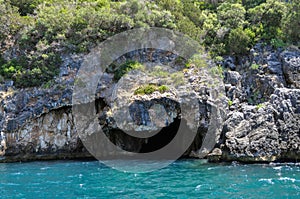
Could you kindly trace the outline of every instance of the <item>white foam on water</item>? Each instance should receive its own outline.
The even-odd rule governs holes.
[[[278,167],[273,167],[274,170],[281,170],[282,168],[282,166],[276,166]]]
[[[266,178],[262,178],[257,181],[262,182],[266,182],[270,184],[274,184],[274,183],[271,178],[267,179]]]
[[[281,177],[280,176],[279,181],[286,181],[284,182],[289,181],[290,181],[294,183],[296,180],[297,179],[286,177]]]

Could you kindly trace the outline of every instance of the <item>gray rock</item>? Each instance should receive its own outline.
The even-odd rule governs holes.
[[[234,63],[234,59],[231,57],[227,57],[224,61],[224,66],[225,68],[229,68],[231,70],[235,70],[236,68],[235,64]]]
[[[5,129],[9,132],[13,132],[18,128],[18,124],[17,120],[13,119],[9,120],[8,119],[7,125],[7,129]]]
[[[282,66],[281,62],[275,61],[268,61],[268,69],[271,74],[283,75]]]
[[[283,72],[286,79],[286,82],[292,87],[300,89],[300,53],[298,52],[285,51],[280,54],[283,64]]]
[[[5,81],[5,86],[8,87],[12,87],[14,85],[14,81],[10,80],[6,80],[8,81]]]
[[[223,160],[235,160],[248,162],[263,161],[268,162],[278,160],[283,160],[298,159],[300,156],[300,136],[299,132],[300,120],[300,115],[299,111],[300,103],[300,90],[282,88],[280,89],[276,89],[272,95],[270,101],[261,106],[246,106],[244,105],[240,111],[235,111],[230,114],[224,126],[225,142],[223,148],[223,154],[222,156]]]
[[[243,63],[238,63],[231,57],[227,57],[223,63],[230,70],[225,72],[226,96],[220,100],[223,106],[228,106],[228,97],[231,101],[230,113],[224,112],[226,119],[225,123],[216,129],[216,139],[218,143],[216,147],[208,157],[211,161],[243,161],[247,162],[299,160],[300,140],[299,128],[300,124],[299,53],[290,51],[278,52],[273,52],[261,45],[256,45],[252,51],[250,63],[255,62],[261,66],[257,72],[252,70],[243,57]],[[141,72],[133,71],[118,82],[114,82],[113,75],[114,68],[112,66],[110,72],[103,75],[97,90],[96,96],[101,102],[98,107],[99,119],[96,118],[91,128],[100,128],[98,122],[103,126],[108,137],[115,141],[118,146],[126,146],[129,151],[140,151],[149,140],[135,140],[123,134],[118,127],[122,129],[131,128],[124,120],[117,120],[119,115],[121,119],[125,116],[134,122],[136,130],[156,130],[160,128],[168,128],[170,124],[180,119],[181,114],[179,104],[187,104],[195,108],[189,112],[197,116],[200,126],[196,126],[191,116],[187,118],[186,125],[190,128],[198,128],[198,133],[193,144],[184,155],[196,157],[210,125],[213,107],[208,101],[221,93],[215,92],[223,86],[222,82],[211,82],[208,76],[199,72],[197,68],[191,67],[184,72],[185,83],[181,85],[173,85],[172,89],[164,94],[155,91],[152,95],[134,96],[134,90],[141,85],[146,83],[163,84],[171,78],[152,77],[150,78]],[[9,93],[2,93],[0,97],[0,130],[2,131],[0,141],[5,142],[5,161],[13,161],[23,157],[33,159],[43,158],[89,157],[76,132],[71,112],[72,98],[72,86],[77,70],[82,62],[82,55],[62,55],[63,61],[61,76],[56,79],[54,85],[49,89],[30,88]],[[169,65],[168,72],[173,72],[183,67],[174,54],[158,50],[137,50],[129,53],[116,60],[116,64],[121,64],[129,59],[141,62],[150,62],[149,69],[152,65],[163,64]],[[114,104],[121,107],[132,104],[130,112],[115,112]],[[119,88],[117,95],[112,95],[114,88]],[[210,90],[207,85],[213,85],[216,89]],[[0,153],[3,154],[4,147],[1,146]],[[283,88],[287,86],[298,89]],[[222,136],[219,134],[223,127]]]
[[[67,76],[69,75],[69,71],[67,67],[60,67],[60,71],[59,75],[60,77]]]
[[[230,84],[234,86],[240,86],[241,82],[241,76],[238,72],[232,71],[228,71],[226,72],[225,73],[225,82],[226,84]]]

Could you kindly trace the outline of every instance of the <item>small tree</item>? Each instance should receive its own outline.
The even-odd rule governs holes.
[[[283,32],[286,33],[286,39],[291,41],[294,42],[299,42],[300,40],[300,0],[294,0],[290,3],[288,3],[287,10],[282,20],[282,24]]]
[[[224,2],[217,8],[217,11],[218,17],[222,25],[227,26],[225,27],[234,29],[240,26],[243,26],[245,22],[245,15],[246,11],[242,4],[238,3],[234,3]]]
[[[283,17],[285,12],[286,12],[286,3],[276,0],[267,0],[266,2],[259,5],[253,8],[248,10],[249,17],[249,21],[255,26],[262,30],[262,37],[269,40],[275,38],[281,34],[280,26],[282,17]]]
[[[229,35],[227,45],[228,51],[232,54],[238,55],[245,54],[247,53],[249,49],[248,48],[250,44],[251,40],[251,39],[247,33],[247,32],[242,29],[240,26],[239,28],[232,30]]]

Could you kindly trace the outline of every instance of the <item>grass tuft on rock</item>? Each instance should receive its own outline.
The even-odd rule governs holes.
[[[146,84],[148,85],[143,85],[137,88],[134,92],[135,95],[149,95],[155,92],[156,91],[160,91],[158,92],[162,93],[166,92],[170,90],[168,86],[164,85],[158,86],[154,84]]]

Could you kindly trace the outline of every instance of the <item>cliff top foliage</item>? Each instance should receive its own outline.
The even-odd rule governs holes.
[[[288,44],[299,44],[300,36],[299,22],[300,18],[300,0],[143,0],[22,0],[0,0],[0,74],[7,79],[13,79],[17,87],[37,86],[52,79],[57,75],[61,61],[60,55],[67,53],[86,53],[98,43],[117,33],[138,27],[163,27],[177,30],[188,35],[203,44],[213,57],[223,55],[242,55],[247,53],[253,44],[259,41],[271,44],[275,47],[281,47]]]

